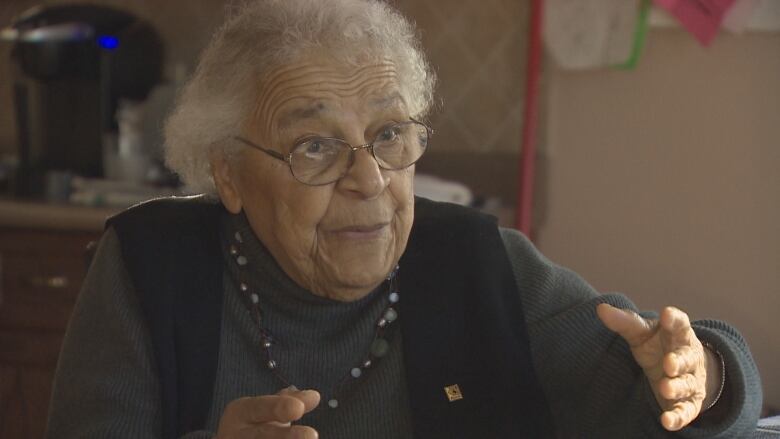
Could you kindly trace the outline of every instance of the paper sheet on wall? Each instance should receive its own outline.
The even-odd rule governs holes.
[[[737,0],[732,6],[724,18],[722,23],[722,27],[734,33],[742,33],[748,25],[758,2],[757,0]]]
[[[640,0],[547,0],[545,4],[544,27],[544,37],[546,46],[558,64],[567,69],[584,69],[601,67],[624,63],[629,59],[632,53]]]
[[[655,4],[671,13],[702,45],[708,46],[717,34],[726,15],[735,2],[735,0],[654,0]]]
[[[776,0],[757,0],[754,6],[752,15],[749,24],[749,28],[752,30],[763,31],[780,31],[780,1]]]

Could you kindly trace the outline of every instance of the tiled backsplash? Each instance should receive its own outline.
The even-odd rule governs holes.
[[[494,152],[511,153],[517,150],[519,144],[525,64],[527,17],[526,2],[507,0],[464,0],[460,1],[432,0],[403,0],[398,3],[399,7],[419,25],[426,50],[439,75],[440,83],[438,97],[442,103],[441,108],[432,115],[431,122],[438,130],[434,144],[442,149],[463,152]]]

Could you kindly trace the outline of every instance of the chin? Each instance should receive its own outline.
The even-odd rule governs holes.
[[[336,282],[340,287],[339,289],[344,291],[355,299],[363,297],[371,292],[385,280],[387,275],[392,267],[385,267],[383,263],[382,266],[372,267],[366,270],[350,270],[336,274]],[[365,263],[361,266],[365,267]]]

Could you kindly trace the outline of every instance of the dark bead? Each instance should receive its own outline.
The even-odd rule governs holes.
[[[389,349],[389,344],[386,340],[381,338],[376,338],[372,344],[370,351],[373,356],[379,358],[384,357],[388,353]]]

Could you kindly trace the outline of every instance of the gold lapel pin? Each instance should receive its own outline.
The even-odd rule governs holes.
[[[455,385],[445,386],[444,390],[449,402],[452,402],[463,399],[463,395],[458,385],[454,384]]]

